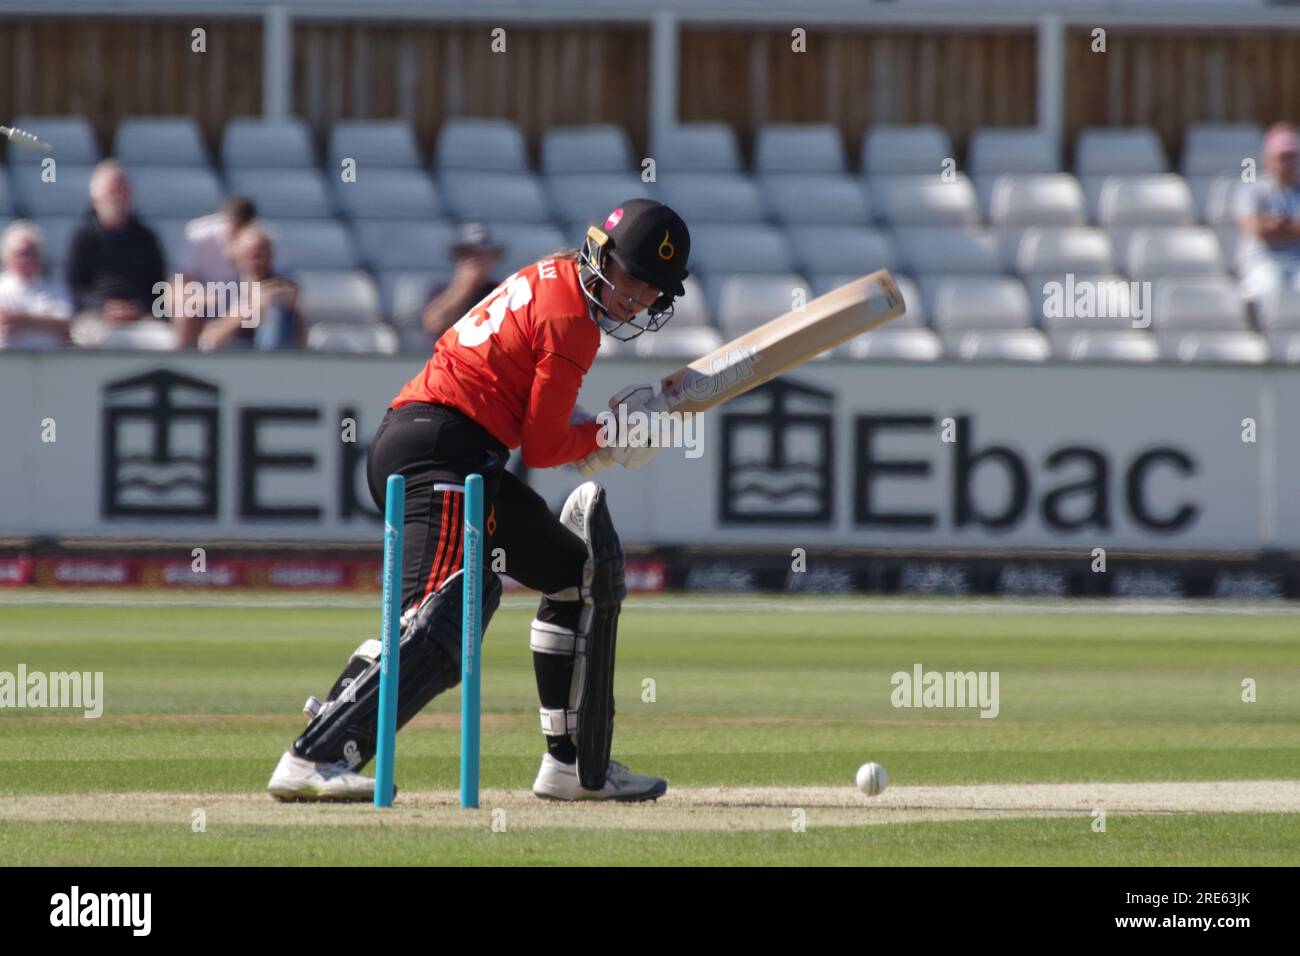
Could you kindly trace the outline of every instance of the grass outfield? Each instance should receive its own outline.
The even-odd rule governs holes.
[[[197,608],[173,591],[127,604],[120,595],[52,594],[74,603],[0,605],[0,671],[104,671],[105,715],[90,721],[66,711],[0,710],[0,857],[22,863],[730,863],[1296,864],[1300,852],[1300,807],[1282,801],[1274,812],[1196,804],[1191,811],[1152,811],[1144,804],[1072,797],[1045,816],[997,816],[980,807],[963,819],[909,815],[908,788],[1085,783],[1296,780],[1300,766],[1300,616],[1282,609],[1257,613],[1116,613],[1111,605],[1058,614],[1063,606],[809,598],[632,599],[620,620],[616,756],[634,769],[668,777],[671,792],[700,803],[663,802],[578,828],[570,815],[593,809],[542,804],[526,797],[542,751],[527,633],[533,603],[512,595],[495,619],[485,646],[483,787],[513,793],[505,832],[492,832],[490,811],[445,825],[432,808],[456,783],[459,693],[440,696],[398,739],[398,808],[385,816],[365,807],[346,808],[354,815],[313,827],[315,807],[284,808],[259,795],[279,754],[304,725],[297,708],[309,693],[322,696],[352,647],[376,630],[378,602],[251,596],[196,596]],[[973,710],[895,709],[889,675],[919,663],[927,670],[999,672],[1000,714],[983,720]],[[838,806],[827,826],[810,809],[805,832],[794,832],[788,802],[756,807],[740,829],[708,799],[709,788],[821,788]],[[893,818],[852,789],[854,770],[868,759],[889,769]],[[209,794],[214,805],[205,834],[191,833],[191,814]],[[1106,833],[1092,831],[1090,803],[1109,808]],[[30,796],[50,795],[50,819],[33,819]],[[161,812],[149,795],[177,794],[175,820]],[[105,793],[124,795],[111,815],[96,809]],[[1258,681],[1258,701],[1241,701],[1244,678]],[[365,840],[339,839],[338,827],[352,827]],[[853,826],[856,799],[865,822]]]

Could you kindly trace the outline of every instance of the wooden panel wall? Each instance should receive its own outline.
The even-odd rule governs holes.
[[[262,33],[260,20],[193,20],[6,18],[0,24],[0,123],[19,115],[84,115],[91,121],[105,153],[111,148],[111,134],[123,116],[186,114],[196,118],[213,146],[227,117],[260,113],[262,93]],[[191,52],[191,31],[198,26],[206,30],[206,53]]]
[[[1035,34],[1031,31],[949,32],[808,30],[805,52],[793,52],[790,32],[687,28],[683,29],[679,109],[684,120],[722,120],[733,124],[748,150],[756,124],[763,122],[833,122],[843,128],[851,161],[856,162],[862,134],[870,124],[935,122],[947,127],[960,149],[971,130],[980,125],[1032,125],[1036,119]]]
[[[491,25],[368,24],[308,22],[295,26],[294,92],[296,109],[322,137],[336,119],[404,117],[412,122],[423,150],[430,151],[442,120],[455,115],[510,118],[521,124],[536,159],[541,132],[548,126],[608,121],[624,126],[638,150],[645,146],[649,79],[649,31],[639,26],[580,25],[506,26],[506,52],[492,52]]]
[[[1086,126],[1147,125],[1157,129],[1170,156],[1177,156],[1186,126],[1195,121],[1255,122],[1265,126],[1278,119],[1300,120],[1300,32],[1244,31],[1187,31],[1176,33],[1107,29],[1105,53],[1093,52],[1090,30],[1072,30],[1067,37],[1067,131],[1071,140]]]

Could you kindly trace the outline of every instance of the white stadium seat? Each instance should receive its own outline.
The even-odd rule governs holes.
[[[84,116],[45,116],[21,115],[3,122],[32,134],[52,147],[52,152],[48,154],[40,150],[10,146],[7,151],[8,160],[11,165],[40,167],[43,160],[50,156],[56,157],[61,171],[64,166],[93,166],[101,159],[102,155],[89,122]]]
[[[363,264],[374,271],[402,269],[434,269],[451,267],[451,247],[455,243],[456,231],[452,224],[444,221],[426,222],[383,220],[355,220],[353,224],[353,234],[356,248]]]
[[[843,140],[839,129],[831,123],[767,123],[759,126],[755,140],[755,171],[761,175],[780,173],[843,173],[847,168]]]
[[[627,173],[634,167],[630,140],[622,127],[612,123],[599,123],[582,126],[561,126],[548,128],[543,134],[541,148],[542,170],[548,175],[582,173]]]
[[[306,348],[315,351],[362,354],[396,354],[399,350],[399,341],[396,331],[382,324],[362,325],[319,323],[311,326],[307,333]]]
[[[216,212],[222,193],[219,181],[211,170],[203,166],[139,166],[128,170],[136,213],[143,217],[195,217]]]
[[[1117,274],[1044,274],[1026,277],[1025,282],[1030,298],[1033,313],[1044,328],[1050,330],[1132,330],[1137,310],[1144,306],[1141,288]]]
[[[1136,279],[1151,279],[1166,276],[1216,276],[1226,272],[1225,262],[1217,236],[1208,227],[1186,227],[1182,228],[1146,228],[1134,230],[1128,239],[1125,268],[1128,274]]]
[[[359,182],[370,170],[420,167],[422,163],[410,122],[403,119],[380,120],[344,120],[336,122],[330,132],[328,151],[331,175],[336,176],[341,172],[343,160],[348,159],[355,160]]]
[[[114,136],[113,155],[134,173],[139,171],[137,167],[156,165],[168,167],[194,167],[206,169],[211,165],[197,122],[190,116],[125,117],[118,125]]]
[[[1057,173],[1062,169],[1059,151],[1051,137],[1032,127],[1010,128],[982,127],[974,130],[970,137],[967,165],[972,176],[984,176],[1011,173]]]
[[[1160,279],[1153,283],[1152,296],[1152,327],[1159,330],[1190,330],[1203,329],[1231,331],[1248,329],[1245,305],[1234,283],[1226,277],[1202,276]]]
[[[767,217],[762,197],[754,181],[743,175],[719,173],[667,173],[659,177],[657,198],[671,207],[691,226],[697,223],[720,222],[724,223],[761,222]]]
[[[804,273],[849,274],[858,277],[880,269],[897,269],[899,260],[895,245],[888,233],[873,228],[843,225],[801,225],[790,227],[787,231],[797,268]]]
[[[1031,324],[1030,301],[1024,285],[1018,280],[1007,278],[958,276],[921,280],[922,294],[934,327],[944,332],[970,328],[997,329],[1028,328]]]
[[[488,223],[489,233],[504,246],[500,269],[503,277],[538,260],[576,244],[576,240],[566,241],[565,235],[556,227],[548,223]]]
[[[1164,149],[1154,130],[1148,127],[1129,127],[1125,128],[1091,127],[1081,131],[1076,140],[1075,149],[1075,169],[1080,176],[1152,174],[1168,172],[1169,166]]]
[[[349,218],[436,219],[441,217],[442,209],[437,191],[432,180],[424,170],[416,168],[362,169],[355,181],[334,183],[335,200],[340,211]]]
[[[714,328],[711,311],[703,285],[694,275],[689,275],[683,283],[684,294],[674,300],[674,312],[668,327],[676,329],[689,328]]]
[[[363,324],[381,322],[379,294],[373,280],[366,272],[329,270],[325,271],[301,271],[294,276],[300,288],[299,309],[308,322],[343,323]]]
[[[43,217],[35,220],[37,226],[41,229],[44,239],[44,252],[47,265],[47,273],[61,281],[63,279],[62,268],[67,259],[73,234],[80,226],[82,221],[79,217],[63,216]]]
[[[936,361],[942,357],[943,347],[938,337],[930,329],[900,326],[896,320],[883,327],[860,335],[836,349],[837,356],[860,360]]]
[[[583,224],[583,232],[587,225],[601,225],[609,214],[623,202],[632,198],[645,198],[651,195],[650,186],[632,173],[578,173],[547,176],[545,186],[551,206],[561,221]]]
[[[1292,331],[1300,331],[1300,291],[1283,285],[1276,294],[1258,299],[1255,303],[1261,328],[1271,332]]]
[[[646,332],[632,341],[632,349],[637,356],[651,358],[669,357],[673,358],[694,359],[705,355],[721,346],[724,340],[715,329],[704,327],[674,327],[675,320],[658,332]]]
[[[357,267],[357,254],[348,230],[336,220],[283,220],[262,222],[273,241],[273,257],[276,269],[288,272],[334,269],[351,270]]]
[[[1228,224],[1236,225],[1238,205],[1242,191],[1250,187],[1242,182],[1239,175],[1225,175],[1211,178],[1205,185],[1203,202],[1198,208],[1204,222],[1213,226]]]
[[[710,274],[732,272],[791,272],[793,258],[792,251],[784,233],[776,228],[759,224],[730,225],[706,224],[691,229],[690,269],[692,273]]]
[[[653,146],[652,157],[660,174],[666,171],[681,173],[690,172],[737,172],[741,170],[740,153],[734,130],[726,124],[718,122],[698,122],[681,124],[661,132]]]
[[[1196,221],[1195,204],[1190,190],[1182,177],[1175,174],[1162,174],[1146,176],[1111,176],[1104,180],[1100,189],[1097,206],[1097,222],[1108,227],[1142,225],[1190,225]]]
[[[93,167],[59,164],[56,169],[56,179],[50,182],[42,181],[40,167],[20,165],[11,168],[11,183],[14,201],[18,211],[27,217],[80,216],[90,209],[89,184]]]
[[[996,237],[988,230],[925,227],[895,230],[894,236],[903,269],[912,275],[957,274],[998,275],[1002,270],[1001,255]]]
[[[1045,361],[1051,357],[1051,345],[1045,336],[1036,329],[983,329],[949,334],[944,339],[947,352],[952,357],[970,361]]]
[[[182,268],[187,247],[186,229],[192,218],[152,217],[143,220],[146,226],[153,230],[162,248],[166,267],[169,274]]]
[[[1247,331],[1190,331],[1177,333],[1168,333],[1160,337],[1161,354],[1165,358],[1182,362],[1199,363],[1261,364],[1270,361],[1269,343],[1260,335]]]
[[[434,166],[441,171],[450,169],[522,174],[530,170],[524,139],[518,124],[510,120],[467,118],[454,118],[446,121],[440,130],[434,154]]]
[[[993,226],[1006,227],[1040,225],[1072,226],[1084,224],[1086,215],[1083,192],[1077,180],[1069,174],[1015,174],[998,176],[990,185],[987,207],[989,221]]]
[[[1101,230],[1084,227],[1030,227],[1024,231],[1014,254],[1013,260],[1016,271],[1024,275],[1048,273],[1112,273],[1116,271],[1113,252],[1110,238]]]
[[[974,226],[980,222],[979,204],[971,181],[961,174],[951,181],[946,181],[936,174],[906,176],[894,175],[874,177],[868,182],[877,218],[893,226]]]
[[[378,282],[382,311],[387,318],[397,326],[420,325],[424,308],[435,285],[450,278],[451,272],[449,268],[441,272],[430,270],[392,270],[379,273]]]
[[[814,297],[807,283],[796,273],[764,275],[712,275],[705,285],[712,291],[707,297],[715,303],[718,328],[728,341],[780,315],[792,310],[797,304],[796,295],[805,303]]]
[[[1243,161],[1251,157],[1258,162],[1263,131],[1257,124],[1230,124],[1201,122],[1189,125],[1185,133],[1182,154],[1181,171],[1188,177],[1226,174],[1240,179]]]
[[[764,176],[761,180],[761,187],[767,205],[777,220],[788,225],[801,224],[867,225],[871,218],[867,193],[861,181],[846,174],[815,174],[783,173]]]
[[[1268,338],[1274,360],[1280,362],[1291,364],[1300,363],[1300,332],[1282,332],[1270,335]]]
[[[174,331],[168,322],[151,319],[143,319],[127,324],[109,325],[97,319],[76,320],[71,330],[73,343],[84,348],[113,349],[140,351],[168,351],[177,348]]]
[[[1130,329],[1109,329],[1069,330],[1063,329],[1051,334],[1054,354],[1059,358],[1075,361],[1126,362],[1153,362],[1159,360],[1159,346],[1156,340],[1146,332]]]
[[[305,168],[286,170],[236,168],[227,171],[227,192],[248,196],[256,204],[258,215],[273,218],[324,218],[334,216],[334,203],[324,177],[318,170]]]
[[[550,221],[550,211],[538,177],[529,173],[482,172],[455,169],[442,173],[440,182],[444,204],[454,218],[461,220],[491,220],[540,223]]]
[[[943,170],[944,161],[956,156],[947,131],[936,125],[875,125],[865,130],[862,145],[862,172],[872,177],[883,174],[937,177]]]
[[[268,169],[314,168],[317,164],[316,155],[309,130],[303,120],[296,118],[284,120],[265,120],[248,117],[231,119],[225,126],[221,149],[221,161],[228,175],[232,169]]]

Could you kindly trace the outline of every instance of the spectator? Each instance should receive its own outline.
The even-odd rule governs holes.
[[[1243,291],[1248,299],[1268,298],[1285,286],[1300,290],[1300,139],[1294,127],[1286,123],[1275,123],[1267,132],[1263,141],[1263,165],[1266,176],[1252,187],[1240,190],[1237,216],[1243,236],[1238,254],[1243,278]]]
[[[0,348],[44,349],[61,347],[68,343],[72,306],[66,295],[59,289],[42,278],[43,266],[43,236],[39,228],[24,219],[11,224],[0,238],[0,259],[3,263],[3,271],[0,275]]]
[[[133,215],[130,185],[123,167],[114,160],[107,160],[96,166],[90,181],[91,209],[71,239],[67,268],[67,282],[77,312],[89,311],[97,314],[108,324],[131,322],[152,314],[156,283],[166,280],[163,256],[157,237]]]
[[[454,270],[451,282],[435,285],[423,312],[422,325],[431,338],[435,340],[492,291],[501,282],[496,273],[504,249],[493,240],[485,226],[478,223],[467,223],[461,227],[457,243],[452,247]]]
[[[210,320],[199,336],[199,348],[206,350],[229,348],[253,348],[267,350],[301,347],[305,339],[305,325],[298,307],[298,287],[290,278],[273,272],[273,247],[269,235],[255,224],[242,228],[230,248],[242,287],[256,291],[249,294],[250,310]]]
[[[185,227],[185,246],[180,271],[183,281],[193,281],[205,284],[235,282],[240,276],[231,255],[230,245],[244,227],[250,224],[256,216],[256,205],[247,197],[232,195],[223,199],[217,212],[191,220]],[[196,348],[203,326],[203,317],[173,314],[172,321],[179,348]],[[206,316],[218,315],[215,302],[209,301]],[[179,288],[173,302],[184,302],[183,292]]]

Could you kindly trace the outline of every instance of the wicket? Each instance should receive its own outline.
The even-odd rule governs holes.
[[[477,474],[470,474],[465,481],[464,558],[462,636],[462,702],[461,725],[460,800],[461,808],[477,808],[479,804],[479,789],[481,656],[483,485],[483,478]]]
[[[393,789],[400,644],[399,623],[402,588],[402,546],[404,515],[405,479],[401,474],[388,475],[386,483],[381,632],[380,690],[377,737],[374,806],[380,808],[392,807]]]

